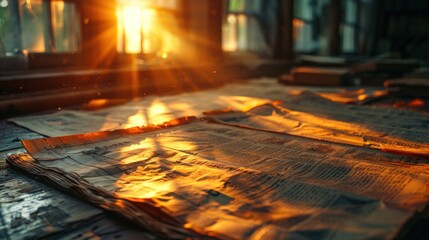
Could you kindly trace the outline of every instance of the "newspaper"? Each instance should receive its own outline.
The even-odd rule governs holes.
[[[201,91],[179,94],[171,96],[150,96],[143,98],[134,100],[119,106],[111,107],[96,111],[68,110],[62,110],[54,113],[41,115],[35,115],[13,118],[10,121],[39,133],[43,135],[52,137],[91,132],[112,130],[144,125],[149,124],[157,124],[184,116],[202,116],[202,112],[218,109],[228,108],[233,110],[242,111],[246,111],[256,106],[276,100],[288,101],[290,97],[303,91],[302,87],[287,87],[278,84],[276,80],[267,78],[268,79],[260,79],[230,84],[218,89]],[[322,95],[341,102],[345,101],[338,97],[332,98],[332,94],[343,91],[341,89],[333,88],[311,88],[313,91],[322,92],[326,92]],[[351,94],[344,94],[348,96]]]
[[[182,116],[189,115],[201,116],[205,110],[211,110],[221,108],[228,108],[236,110],[247,110],[258,105],[266,103],[271,101],[266,99],[254,98],[243,96],[217,96],[207,94],[203,99],[201,94],[200,96],[189,97],[176,96],[149,98],[139,101],[135,101],[119,106],[92,112],[86,111],[65,110],[45,115],[36,115],[11,119],[11,121],[19,125],[33,130],[46,136],[60,136],[90,132],[101,131],[107,131],[151,124],[159,124]],[[198,97],[205,101],[197,101],[193,98]],[[191,96],[196,94],[187,94]]]
[[[266,96],[282,99],[288,98],[285,88],[279,88],[275,81],[267,80],[248,81],[248,84],[240,83],[230,84],[222,88],[218,89],[185,93],[167,96],[150,96],[143,98],[134,100],[124,104],[95,111],[69,110],[63,110],[49,114],[25,116],[9,119],[9,121],[43,135],[53,137],[90,132],[105,131],[121,129],[149,124],[159,124],[179,117],[192,115],[195,116],[201,116],[204,111],[227,108],[240,111],[246,111],[253,107],[269,102]]]
[[[365,106],[343,105],[329,101],[311,93],[306,93],[293,97],[290,101],[276,104],[272,103],[262,105],[245,112],[238,112],[230,111],[224,112],[206,113],[212,120],[220,123],[268,131],[283,133],[326,141],[379,149],[383,151],[417,155],[429,156],[429,127],[428,114],[395,109],[374,108]]]
[[[41,176],[101,207],[120,214],[141,226],[155,231],[161,236],[179,238],[201,236],[229,239],[351,239],[375,238],[390,239],[415,210],[421,210],[429,200],[429,190],[427,184],[429,180],[428,166],[424,161],[377,152],[368,149],[332,144],[279,134],[256,131],[199,121],[190,119],[179,120],[164,126],[157,126],[24,141],[24,145],[33,158],[28,155],[13,155],[8,158],[8,163],[40,177]]]

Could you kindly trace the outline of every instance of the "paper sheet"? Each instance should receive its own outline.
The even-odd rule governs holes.
[[[428,166],[424,161],[382,153],[376,153],[369,149],[331,144],[280,134],[262,132],[196,121],[167,128],[143,128],[25,141],[24,145],[37,162],[27,155],[16,155],[9,158],[8,163],[37,175],[44,175],[64,188],[77,189],[82,197],[108,210],[120,213],[144,227],[151,227],[140,212],[145,212],[145,208],[137,208],[143,203],[147,206],[156,206],[155,217],[162,222],[154,228],[166,227],[160,235],[177,233],[178,229],[183,228],[180,234],[197,234],[214,236],[218,238],[253,239],[280,239],[289,238],[312,239],[376,238],[387,239],[392,238],[401,225],[417,210],[421,209],[429,200],[429,181]]]
[[[285,87],[279,88],[276,82],[271,80],[265,80],[249,81],[248,84],[240,83],[230,84],[219,89],[192,92],[167,96],[151,96],[131,101],[125,104],[96,111],[63,110],[55,113],[40,115],[34,115],[9,119],[12,122],[46,136],[60,136],[90,132],[114,130],[149,124],[159,124],[177,118],[184,116],[201,116],[204,111],[227,108],[235,110],[244,111],[248,110],[253,107],[269,102],[268,96],[275,99],[284,99],[288,98]]]
[[[429,156],[429,114],[394,109],[374,108],[362,106],[343,105],[331,102],[311,93],[305,93],[280,104],[265,104],[244,112],[231,112],[207,114],[212,120],[221,123],[255,129],[288,134],[331,142],[347,144],[378,149],[383,151]]]
[[[304,88],[298,87],[288,87],[278,84],[276,79],[264,79],[250,80],[243,83],[238,83],[230,84],[218,89],[201,91],[179,94],[171,96],[151,96],[144,98],[131,101],[125,104],[96,111],[86,111],[64,110],[50,114],[36,115],[14,118],[10,119],[10,121],[46,136],[52,137],[91,132],[112,130],[144,125],[149,124],[157,124],[184,116],[202,116],[203,112],[212,110],[228,108],[233,110],[242,111],[246,111],[256,106],[276,100],[288,101],[292,95],[302,92]],[[343,90],[336,88],[310,88],[315,92],[325,92],[321,95],[332,98],[332,94],[338,94]],[[334,99],[344,102],[345,101],[338,97]]]

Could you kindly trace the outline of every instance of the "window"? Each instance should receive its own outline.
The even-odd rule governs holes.
[[[179,22],[176,15],[179,9],[179,4],[177,0],[142,0],[138,1],[128,0],[119,0],[117,8],[117,25],[118,30],[117,41],[117,50],[119,53],[132,54],[138,54],[147,58],[152,56],[157,57],[166,58],[170,55],[174,54],[179,44],[179,39],[175,33],[179,28]]]
[[[8,0],[0,0],[0,57],[5,56],[7,52],[8,53],[12,53],[14,51],[14,47],[13,34],[11,25],[10,6]]]
[[[252,52],[261,55],[272,55],[275,42],[277,27],[277,1],[273,0],[228,0],[226,6],[226,14],[222,31],[222,47],[225,52]]]
[[[301,53],[315,53],[319,51],[321,47],[323,39],[322,34],[322,27],[321,22],[326,19],[322,19],[330,0],[301,0],[294,2],[294,16],[293,20],[294,50]]]
[[[12,55],[25,52],[36,53],[74,53],[80,51],[80,32],[79,17],[75,3],[67,1],[53,0],[0,0],[0,42],[3,49],[3,55]]]
[[[358,8],[359,0],[343,0],[343,23],[341,27],[342,48],[342,52],[347,53],[352,53],[356,52],[357,48],[358,24]]]
[[[73,3],[62,1],[52,1],[51,4],[52,34],[55,45],[54,52],[76,52],[80,50],[80,42],[81,40],[79,22],[80,17],[76,8],[77,6]]]
[[[295,1],[294,8],[294,17],[293,21],[294,37],[294,49],[299,52],[310,52],[317,49],[318,42],[316,41],[318,36],[317,35],[316,30],[319,26],[316,26],[316,16],[315,11],[317,2],[310,0],[302,0],[300,1]]]
[[[51,21],[47,21],[48,14],[44,12],[44,8],[42,0],[33,0],[29,1],[20,1],[19,10],[19,14],[21,34],[21,39],[22,49],[28,50],[30,52],[51,52],[51,48],[54,48],[54,46],[50,35],[51,31],[49,27]]]

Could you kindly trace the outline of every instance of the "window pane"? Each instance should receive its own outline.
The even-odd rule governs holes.
[[[139,53],[160,55],[163,58],[176,51],[180,41],[175,33],[179,27],[179,23],[172,10],[178,10],[178,4],[176,0],[144,0],[138,1],[134,0],[120,0],[118,3],[117,12],[118,34],[118,42],[117,51],[121,52],[134,54]],[[169,11],[157,11],[158,8]]]
[[[356,51],[356,34],[358,27],[357,5],[357,1],[355,0],[344,0],[343,9],[344,14],[343,23],[341,31],[342,43],[342,51],[346,53],[351,53],[355,51]]]
[[[11,27],[10,11],[9,4],[8,0],[0,0],[0,56],[4,56],[7,53],[12,53],[13,51],[13,43]]]
[[[323,50],[326,46],[326,36],[323,36],[325,23],[328,18],[329,10],[329,5],[331,4],[331,0],[302,0],[298,1],[294,1],[294,14],[293,25],[294,33],[293,31],[294,39],[294,50],[298,52],[314,53]]]
[[[238,49],[241,50],[246,50],[248,47],[248,29],[249,31],[248,19],[246,15],[240,14],[237,16],[238,24]]]
[[[140,53],[141,49],[142,39],[141,40],[142,32],[141,34],[142,28],[141,24],[142,22],[142,11],[140,8],[132,6],[123,6],[123,17],[124,15],[123,23],[125,27],[125,43],[126,41],[125,50],[128,53]]]
[[[273,54],[273,48],[277,25],[277,1],[271,0],[230,0],[222,30],[222,47],[224,51],[231,52],[239,51],[250,52],[260,55],[269,56]]]
[[[312,20],[313,18],[313,12],[314,6],[315,8],[317,4],[318,3],[313,0],[300,0],[294,2],[294,16],[298,18],[309,20]]]
[[[343,39],[342,47],[343,45],[343,52],[354,52],[355,50],[355,31],[353,27],[348,25],[344,25],[342,31]]]
[[[52,1],[51,4],[52,24],[53,32],[55,47],[55,52],[76,52],[79,50],[80,40],[79,16],[74,3],[67,2],[61,1]]]
[[[318,39],[314,40],[313,35],[313,25],[300,19],[295,18],[293,21],[294,37],[294,49],[299,52],[309,52],[317,50],[318,46]]]
[[[45,52],[45,43],[44,32],[46,29],[43,25],[43,13],[42,0],[27,0],[25,1],[20,1],[20,11],[22,34],[21,38],[23,48],[28,50],[31,52]]]
[[[356,1],[354,0],[346,0],[345,4],[344,5],[345,10],[344,8],[345,15],[344,13],[345,22],[348,23],[355,23],[357,20],[357,8]]]
[[[228,9],[229,11],[236,12],[243,11],[245,7],[245,1],[243,0],[229,0],[229,4]]]
[[[178,5],[178,1],[176,0],[117,0],[118,5],[128,5],[139,6],[143,8],[155,8],[153,7],[168,9],[177,9]]]
[[[224,52],[225,51],[231,52],[239,50],[238,49],[238,31],[237,16],[234,14],[227,14],[226,21],[226,22],[223,27],[222,42]]]

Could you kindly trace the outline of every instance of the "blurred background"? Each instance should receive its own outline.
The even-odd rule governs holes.
[[[17,95],[42,94],[46,91],[61,91],[78,93],[80,89],[93,90],[92,96],[76,96],[74,103],[98,96],[110,96],[105,89],[129,86],[127,91],[112,95],[141,95],[193,81],[193,85],[205,87],[232,79],[242,79],[261,76],[280,77],[280,82],[289,83],[291,75],[293,84],[302,84],[293,80],[294,69],[299,66],[346,67],[353,77],[334,85],[383,85],[385,80],[405,76],[411,72],[420,71],[419,76],[425,76],[429,62],[429,1],[424,0],[215,0],[20,0],[0,0],[0,100],[12,101]],[[402,62],[383,62],[369,71],[358,64],[382,60],[401,60]],[[150,89],[142,89],[143,85],[151,85]]]

